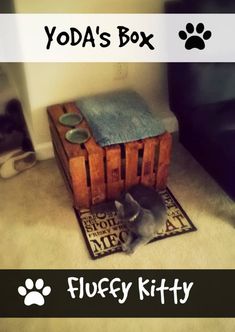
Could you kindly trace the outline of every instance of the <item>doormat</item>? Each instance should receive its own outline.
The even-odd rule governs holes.
[[[126,227],[118,220],[114,206],[114,204],[107,203],[99,206],[95,207],[96,211],[92,211],[88,209],[84,209],[79,212],[75,210],[78,220],[90,254],[93,259],[99,258],[118,252],[122,252],[121,244],[125,239],[128,233]],[[161,233],[157,233],[154,239],[149,242],[150,243],[170,237],[187,233],[198,230],[196,228],[168,188],[160,193],[166,204],[168,217],[165,225]]]

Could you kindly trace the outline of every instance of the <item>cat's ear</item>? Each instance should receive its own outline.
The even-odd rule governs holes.
[[[131,202],[135,202],[135,201],[131,194],[130,193],[126,193],[125,198],[126,202],[131,203]]]
[[[115,205],[117,210],[119,210],[123,208],[123,206],[119,201],[115,200]]]

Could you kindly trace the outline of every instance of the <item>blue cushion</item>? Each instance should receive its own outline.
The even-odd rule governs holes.
[[[102,146],[102,147],[114,144],[123,143],[160,135],[164,133],[165,129],[161,120],[152,114],[143,98],[138,94],[131,90],[121,90],[123,91],[118,91],[79,99],[76,104],[86,119],[92,131],[93,136],[98,144]]]

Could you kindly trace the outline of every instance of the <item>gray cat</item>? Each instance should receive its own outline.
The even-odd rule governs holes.
[[[122,244],[122,249],[128,254],[132,253],[139,247],[146,244],[156,236],[156,233],[161,231],[167,219],[166,207],[159,193],[152,188],[142,185],[135,185],[125,194],[125,198],[120,201],[115,201],[115,204],[117,211],[118,218],[125,223],[129,231],[129,233],[125,243]]]

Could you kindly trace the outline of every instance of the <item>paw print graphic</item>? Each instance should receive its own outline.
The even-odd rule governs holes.
[[[49,295],[51,291],[51,287],[47,286],[44,287],[44,283],[43,279],[37,279],[35,285],[34,284],[33,280],[32,280],[28,278],[25,282],[25,287],[23,286],[18,287],[18,293],[22,296],[24,297],[24,303],[26,306],[30,306],[34,304],[40,306],[44,305],[45,302],[44,297]]]
[[[189,22],[186,26],[186,32],[182,30],[179,32],[179,36],[182,40],[186,40],[185,47],[188,50],[195,48],[202,50],[205,48],[205,40],[209,40],[210,39],[212,35],[211,31],[207,30],[208,31],[204,31],[205,28],[203,23],[199,23],[196,27],[196,33],[195,30],[194,25],[190,23]]]

